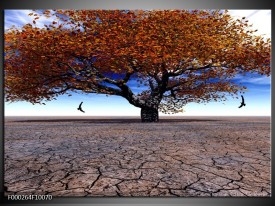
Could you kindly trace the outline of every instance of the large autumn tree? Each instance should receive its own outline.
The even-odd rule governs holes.
[[[141,109],[141,120],[147,122],[158,121],[158,112],[173,113],[180,111],[183,106],[191,102],[204,102],[224,100],[228,94],[235,96],[245,87],[234,83],[234,76],[240,73],[253,72],[265,75],[270,75],[270,63],[271,41],[260,36],[256,36],[245,18],[234,20],[226,11],[184,10],[155,10],[151,11],[129,10],[45,10],[32,12],[33,21],[20,28],[11,28],[5,32],[5,96],[7,101],[28,101],[32,103],[40,103],[44,100],[50,101],[56,96],[76,91],[120,96],[127,99],[129,103]],[[37,26],[37,22],[41,16],[54,19],[51,24],[46,25],[42,28]],[[132,86],[140,86],[141,92],[134,92]]]

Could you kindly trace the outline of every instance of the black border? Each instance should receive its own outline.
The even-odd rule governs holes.
[[[272,9],[272,1],[268,0],[253,1],[249,0],[167,0],[96,0],[49,0],[45,1],[31,0],[10,0],[6,1],[1,1],[0,22],[1,36],[4,37],[4,9],[51,9],[55,8],[72,9]],[[96,205],[153,205],[207,205],[247,205],[251,206],[262,205],[270,205],[273,201],[274,197],[266,198],[235,198],[231,197],[225,198],[221,198],[217,197],[213,198],[150,198],[126,198],[122,197],[112,198],[67,198],[59,197],[47,202],[27,201],[16,201],[12,202],[7,200],[3,195],[4,187],[3,183],[4,181],[4,118],[3,77],[3,52],[4,38],[2,37],[0,46],[2,57],[0,61],[1,65],[1,78],[0,83],[1,89],[0,93],[1,101],[0,108],[2,124],[0,124],[0,149],[1,153],[0,164],[0,203],[15,205],[46,205],[55,204],[78,205],[82,204],[95,206]],[[271,158],[274,159],[274,153],[272,149],[271,154]],[[271,142],[273,147],[274,141],[272,141],[272,130],[271,132]],[[271,100],[273,106],[274,97],[272,96]],[[272,166],[272,176],[273,178],[273,163]],[[272,74],[272,82],[274,82],[274,78]],[[273,187],[272,187],[271,194],[273,194]],[[272,129],[274,125],[272,120]],[[274,112],[272,109],[272,117]],[[274,185],[273,181],[272,177],[272,185]],[[272,57],[274,56],[272,52]]]

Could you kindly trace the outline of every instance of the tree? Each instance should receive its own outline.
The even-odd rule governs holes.
[[[5,32],[5,94],[6,100],[11,102],[24,100],[33,103],[40,103],[44,100],[50,101],[56,96],[75,91],[121,96],[134,106],[141,108],[141,118],[143,122],[154,122],[159,120],[158,112],[171,113],[179,112],[184,105],[191,102],[225,101],[227,95],[237,96],[238,92],[243,92],[245,87],[233,82],[236,74],[249,72],[270,75],[270,60],[271,44],[270,40],[254,34],[256,31],[252,29],[245,18],[234,20],[227,11],[185,10],[156,10],[150,11],[132,10],[45,10],[28,14],[34,17],[33,22],[27,24],[21,28],[11,28]],[[43,16],[47,18],[56,18],[49,24],[38,28],[36,21]],[[136,92],[131,88],[133,84],[144,91]]]

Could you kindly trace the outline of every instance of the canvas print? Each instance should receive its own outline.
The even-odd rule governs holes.
[[[271,197],[271,65],[271,10],[5,10],[4,75],[5,87],[4,185],[6,196],[19,195],[46,195],[54,197],[75,196],[86,197],[128,197],[132,196],[147,197]]]

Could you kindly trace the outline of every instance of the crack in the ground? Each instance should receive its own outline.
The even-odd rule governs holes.
[[[73,127],[67,126],[65,130],[61,130],[63,123],[55,125],[47,123],[45,127],[40,125],[43,130],[34,130],[30,123],[24,123],[30,125],[27,131],[22,129],[19,123],[13,123],[6,126],[5,148],[5,194],[31,193],[64,195],[97,196],[157,196],[161,195],[174,196],[271,196],[271,190],[270,173],[271,159],[269,129],[270,124],[260,124],[259,130],[256,123],[247,121],[240,125],[231,121],[209,122],[207,124],[182,122],[173,124],[169,123],[162,123],[161,127],[142,124],[131,124],[127,125],[113,124],[110,132],[110,125],[100,124],[83,124],[79,122]],[[56,135],[61,133],[66,138],[61,138]]]

